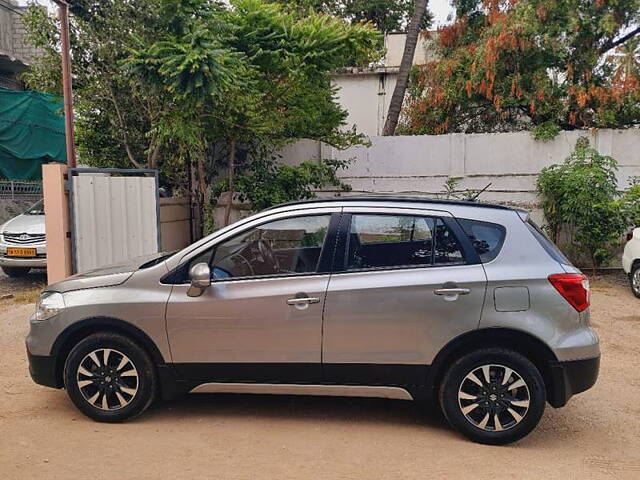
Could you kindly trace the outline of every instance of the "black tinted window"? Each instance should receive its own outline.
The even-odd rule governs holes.
[[[442,221],[427,217],[396,215],[353,215],[349,235],[349,246],[347,254],[347,270],[354,270],[372,268],[381,268],[419,266],[452,263],[463,263],[464,260],[458,243],[453,234]]]
[[[300,217],[280,220],[264,224],[242,233],[217,245],[211,258],[211,251],[202,254],[189,263],[208,262],[211,266],[213,279],[217,279],[316,272],[322,248],[329,224],[330,215],[319,216]]]
[[[503,226],[492,223],[467,219],[458,219],[461,226],[467,236],[473,245],[482,262],[487,262],[496,258],[500,251],[504,242],[506,230]]]

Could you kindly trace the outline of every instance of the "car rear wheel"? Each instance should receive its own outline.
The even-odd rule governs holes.
[[[636,297],[640,298],[640,262],[632,267],[632,269],[629,275],[630,284],[632,292]]]
[[[538,423],[544,411],[546,398],[545,386],[539,371],[528,359],[514,351],[502,348],[487,348],[472,352],[458,359],[449,369],[445,375],[440,388],[440,403],[444,416],[453,427],[472,440],[479,443],[497,445],[512,443],[524,437],[532,431]]]
[[[64,382],[70,398],[79,410],[92,419],[103,422],[118,422],[132,418],[144,412],[151,404],[155,396],[157,388],[156,373],[152,362],[146,352],[130,339],[120,334],[105,332],[90,335],[78,343],[71,351],[65,363]]]
[[[31,268],[29,267],[2,267],[3,272],[8,276],[14,278],[24,277],[25,276],[30,272]]]

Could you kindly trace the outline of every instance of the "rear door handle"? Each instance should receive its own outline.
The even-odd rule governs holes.
[[[466,295],[470,293],[470,289],[466,288],[459,288],[455,287],[457,288],[443,288],[434,290],[434,294],[439,295],[445,296],[462,295]]]
[[[317,297],[307,297],[299,298],[295,297],[297,298],[288,299],[287,302],[288,305],[297,305],[312,304],[319,303],[320,299]]]

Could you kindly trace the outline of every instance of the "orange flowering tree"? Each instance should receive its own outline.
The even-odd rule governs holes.
[[[481,132],[533,130],[536,137],[544,139],[555,134],[560,129],[603,127],[624,127],[640,123],[640,69],[636,68],[640,54],[637,41],[640,36],[640,0],[453,0],[457,20],[435,33],[438,59],[425,65],[414,67],[399,134],[436,134],[456,132]]]

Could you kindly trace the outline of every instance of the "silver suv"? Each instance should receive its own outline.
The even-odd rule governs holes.
[[[547,403],[561,408],[572,395],[590,388],[596,382],[600,357],[598,337],[589,324],[589,288],[587,280],[530,221],[526,212],[494,205],[409,198],[350,197],[289,204],[270,209],[226,227],[179,252],[158,256],[141,264],[116,266],[75,276],[45,288],[31,321],[27,344],[31,375],[37,383],[67,390],[72,402],[91,419],[109,422],[121,421],[142,413],[156,398],[168,399],[185,392],[222,392],[357,396],[437,401],[450,424],[475,442],[505,444],[522,438],[536,426]]]

